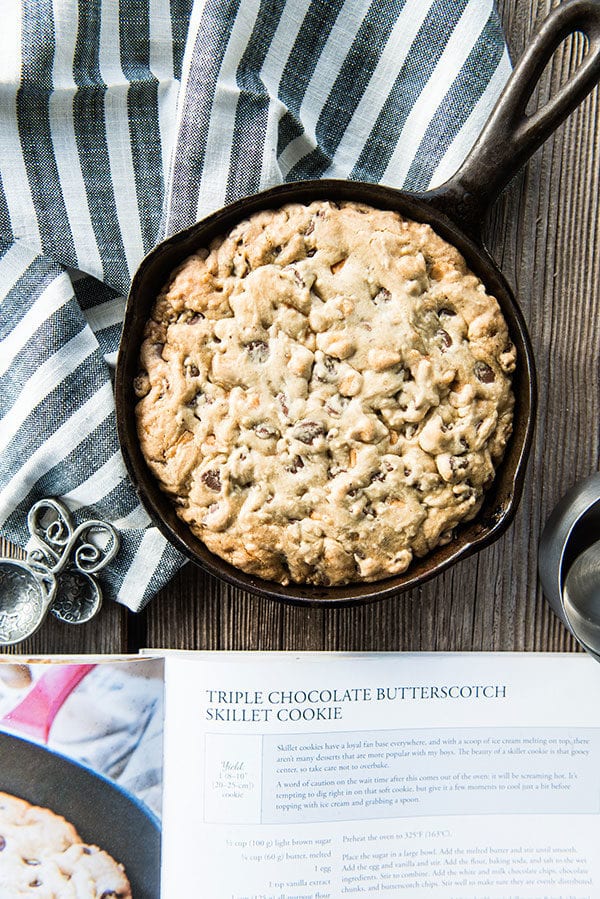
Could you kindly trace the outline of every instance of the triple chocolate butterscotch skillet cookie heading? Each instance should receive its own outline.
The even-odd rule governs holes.
[[[161,488],[171,496],[180,516],[211,551],[245,572],[276,581],[332,585],[381,579],[404,571],[414,558],[451,539],[454,527],[476,514],[503,455],[512,424],[514,400],[510,380],[517,356],[499,307],[456,250],[426,226],[366,205],[320,201],[257,213],[187,259],[173,274],[158,298],[146,327],[136,382],[138,430],[142,451]]]

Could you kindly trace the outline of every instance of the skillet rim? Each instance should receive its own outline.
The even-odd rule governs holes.
[[[154,524],[177,549],[206,572],[238,588],[260,596],[296,605],[343,606],[372,602],[413,589],[495,542],[510,526],[520,504],[535,425],[537,402],[537,383],[534,354],[523,313],[507,281],[485,247],[466,233],[462,224],[460,197],[454,219],[447,216],[447,199],[441,191],[409,192],[375,183],[337,179],[322,179],[281,184],[224,206],[194,224],[164,239],[143,259],[134,276],[127,302],[115,378],[115,391],[118,433],[125,464],[139,498]],[[315,199],[362,202],[383,209],[395,210],[404,216],[429,225],[462,253],[468,264],[499,302],[520,360],[513,381],[515,404],[513,432],[493,483],[476,518],[458,527],[457,536],[450,542],[413,561],[405,573],[381,580],[328,587],[305,584],[283,585],[247,574],[209,551],[177,516],[168,497],[163,493],[145,463],[137,439],[133,385],[143,326],[158,292],[155,284],[163,285],[173,268],[190,254],[253,213],[295,202],[310,202]]]

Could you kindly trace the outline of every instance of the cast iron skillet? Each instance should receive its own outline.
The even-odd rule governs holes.
[[[2,732],[0,736],[0,790],[24,799],[33,804],[48,808],[70,821],[86,843],[99,846],[124,865],[135,899],[160,899],[160,827],[157,819],[142,803],[110,781],[92,770],[60,754],[16,736]]]
[[[536,386],[534,359],[525,321],[507,283],[482,244],[479,227],[486,212],[512,176],[593,88],[600,78],[600,4],[595,0],[568,0],[551,12],[517,65],[482,134],[458,172],[442,186],[429,192],[405,192],[375,184],[337,180],[308,181],[284,184],[232,204],[160,243],[143,261],[134,277],[128,301],[116,375],[116,395],[118,430],[126,465],[144,506],[165,536],[185,555],[211,573],[239,587],[264,596],[298,603],[345,604],[378,599],[415,587],[498,538],[512,522],[520,498],[535,420]],[[437,233],[460,250],[469,265],[499,301],[518,353],[518,366],[514,382],[516,401],[513,434],[503,461],[477,518],[459,529],[453,541],[414,561],[404,574],[375,582],[329,587],[306,585],[284,586],[246,574],[209,552],[178,517],[166,495],[162,493],[145,463],[138,443],[134,410],[136,402],[133,386],[144,326],[157,295],[173,268],[191,254],[254,212],[293,202],[310,202],[317,199],[352,200],[396,211],[414,220],[429,223]],[[552,54],[568,35],[582,31],[588,42],[586,55],[574,74],[541,109],[527,116],[527,104]]]

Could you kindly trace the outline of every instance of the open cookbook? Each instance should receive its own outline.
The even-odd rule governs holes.
[[[587,655],[494,653],[410,654],[147,652],[138,657],[36,658],[2,657],[0,674],[0,896],[87,897],[126,899],[322,899],[369,894],[412,897],[590,899],[600,894],[600,666]]]

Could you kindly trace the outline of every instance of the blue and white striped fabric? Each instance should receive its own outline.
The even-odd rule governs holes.
[[[280,182],[327,176],[375,181],[417,189],[440,183],[457,169],[482,127],[511,69],[493,0],[119,0],[6,0],[0,41],[0,343],[0,522],[3,535],[21,545],[26,544],[26,513],[33,502],[45,496],[61,496],[78,519],[93,517],[109,519],[122,531],[122,549],[104,578],[107,593],[137,611],[171,576],[183,560],[151,525],[126,477],[117,442],[111,380],[129,281],[143,255],[161,238],[229,201]]]

